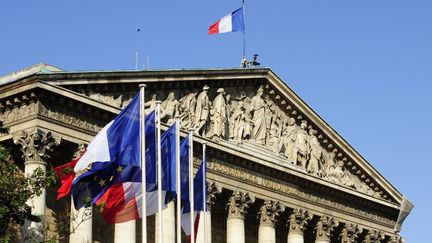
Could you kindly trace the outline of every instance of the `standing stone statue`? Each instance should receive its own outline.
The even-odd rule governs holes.
[[[211,105],[209,100],[208,95],[209,86],[205,85],[202,92],[198,95],[195,112],[195,133],[202,136],[206,136],[208,131],[208,125],[210,110]]]
[[[223,88],[219,88],[217,91],[218,95],[215,98],[213,102],[213,112],[211,120],[213,121],[213,125],[211,128],[212,130],[211,134],[213,139],[224,139],[226,138],[227,128],[227,112],[228,114],[226,101],[224,96],[225,92]]]
[[[285,121],[282,133],[282,141],[280,144],[279,152],[284,150],[284,154],[288,161],[292,163],[296,163],[296,156],[294,156],[295,144],[297,129],[294,118],[288,117]]]
[[[232,100],[230,94],[227,94],[226,97],[227,111],[228,129],[228,133],[226,136],[229,140],[233,140],[234,138],[234,126],[233,119],[231,119],[231,118],[234,113],[235,108]]]
[[[266,104],[263,98],[262,98],[264,90],[263,90],[261,86],[257,91],[257,93],[251,100],[250,106],[251,106],[252,121],[253,123],[252,138],[257,142],[261,144],[265,145],[266,135],[266,116],[265,118],[266,112]]]
[[[183,97],[179,100],[179,106],[178,106],[180,117],[182,127],[189,128],[194,128],[195,116],[195,109],[197,98],[196,99],[197,93],[194,89],[190,93]]]
[[[161,103],[161,115],[160,117],[161,121],[165,122],[170,125],[174,123],[174,118],[176,114],[178,102],[175,98],[175,94],[174,92],[170,92],[168,95],[167,99]]]
[[[282,124],[281,120],[274,107],[274,106],[268,108],[271,110],[272,117],[271,122],[269,134],[267,141],[268,140],[267,144],[272,147],[273,152],[279,154],[279,148],[282,141],[281,136],[282,128]]]
[[[318,175],[319,173],[319,167],[322,161],[322,153],[321,146],[316,135],[317,131],[311,128],[310,130],[309,128],[309,138],[310,156],[309,161],[307,167],[307,172],[312,174],[314,175]]]
[[[153,110],[156,106],[157,96],[156,94],[152,94],[151,96],[151,100],[148,101],[144,103],[145,113],[147,114],[153,111]]]
[[[249,121],[247,120],[246,111],[244,105],[244,101],[245,97],[244,95],[236,98],[237,100],[237,105],[231,117],[230,118],[234,128],[233,129],[233,139],[234,139],[239,143],[241,143],[243,139],[249,137],[250,135],[249,130],[250,132]]]
[[[267,94],[264,98],[265,106],[266,107],[265,111],[265,115],[266,133],[266,139],[265,141],[267,146],[271,146],[271,144],[273,144],[270,137],[271,127],[272,123],[276,116],[276,111],[272,101],[270,100],[268,95]]]
[[[306,163],[309,158],[309,153],[310,149],[309,148],[308,135],[306,131],[307,124],[306,121],[302,121],[301,126],[300,124],[300,129],[297,130],[295,141],[294,156],[294,162],[295,162],[304,169],[306,169]]]

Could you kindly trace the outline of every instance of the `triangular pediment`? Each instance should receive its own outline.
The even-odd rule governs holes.
[[[163,122],[168,124],[173,122],[175,115],[180,115],[183,128],[195,129],[198,134],[212,143],[230,147],[239,152],[267,160],[317,181],[341,187],[360,195],[397,205],[402,201],[402,195],[352,147],[296,94],[271,70],[267,68],[251,69],[178,70],[148,71],[84,72],[69,72],[39,75],[40,79],[52,85],[58,85],[97,101],[119,108],[124,107],[138,90],[138,84],[147,83],[146,94],[147,109],[151,109],[157,100],[162,100]]]

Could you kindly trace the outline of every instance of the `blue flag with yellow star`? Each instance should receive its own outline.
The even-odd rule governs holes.
[[[136,95],[125,109],[110,123],[106,127],[103,141],[102,145],[96,144],[91,148],[100,148],[104,151],[103,144],[107,148],[110,154],[106,157],[110,160],[98,161],[92,161],[90,169],[82,174],[74,180],[72,187],[72,195],[76,209],[95,203],[111,186],[127,182],[141,183],[141,168],[139,159],[140,147],[139,114],[139,95]],[[154,185],[156,182],[156,150],[155,113],[154,111],[145,117],[146,145],[146,165],[147,185]],[[87,153],[91,155],[96,155],[101,152],[96,149],[91,149],[90,144]],[[101,158],[105,157],[97,155]],[[99,136],[99,133],[95,139]]]

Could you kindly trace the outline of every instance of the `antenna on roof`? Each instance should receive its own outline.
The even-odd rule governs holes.
[[[135,70],[138,70],[139,53],[140,39],[140,30],[138,27],[137,31],[136,40],[136,48],[135,57],[136,61],[135,66]]]
[[[149,70],[150,68],[150,66],[149,55],[146,55],[146,60],[143,61],[143,69],[145,70]],[[147,63],[147,67],[146,69],[146,65]]]

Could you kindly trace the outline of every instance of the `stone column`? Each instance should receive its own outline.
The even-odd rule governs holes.
[[[304,232],[308,223],[312,218],[313,217],[307,210],[299,208],[295,208],[292,213],[289,217],[288,224],[289,224],[289,228],[287,240],[288,243],[303,243],[304,241]]]
[[[114,243],[125,243],[136,242],[136,220],[133,220],[122,223],[119,223],[115,224],[114,241]]]
[[[382,240],[384,240],[385,236],[381,231],[375,230],[369,230],[362,243],[382,243]]]
[[[74,207],[73,199],[71,199],[71,209],[70,226],[70,230],[71,234],[69,236],[69,242],[86,243],[92,243],[92,207],[78,209],[77,211]]]
[[[321,217],[317,224],[315,228],[316,232],[316,238],[315,243],[330,243],[333,229],[338,226],[339,222],[332,217],[328,216],[321,216]]]
[[[162,216],[163,220],[162,224],[163,230],[163,243],[172,243],[176,241],[175,236],[176,238],[175,224],[176,226],[175,217],[175,202],[173,201],[172,200],[162,212]],[[158,242],[159,238],[158,231],[159,233],[159,218],[158,214],[156,214],[155,221],[155,242]]]
[[[258,243],[276,243],[276,239],[275,226],[276,218],[279,214],[285,210],[285,206],[281,205],[280,202],[271,200],[266,200],[262,206],[261,206],[259,214],[260,214],[260,222],[258,236]]]
[[[22,151],[24,160],[25,172],[26,176],[33,173],[35,169],[39,169],[45,173],[46,171],[46,164],[45,159],[49,157],[48,152],[52,151],[52,146],[60,144],[60,138],[55,139],[50,132],[45,132],[36,128],[31,129],[14,134],[14,143],[22,146],[20,149]],[[32,242],[39,241],[44,241],[44,230],[46,199],[46,190],[43,188],[41,194],[32,198],[27,203],[32,209],[32,214],[40,217],[42,222],[36,222],[26,221],[24,227],[24,233],[26,241]]]
[[[245,235],[244,220],[244,216],[249,205],[255,201],[255,197],[247,192],[234,191],[227,205],[228,207],[227,230],[227,243],[245,243]]]
[[[357,226],[359,225],[348,223],[347,223],[342,230],[340,236],[339,235],[340,241],[342,243],[357,243],[357,239],[360,234],[362,233],[362,229]]]
[[[210,182],[207,186],[207,212],[202,212],[201,214],[203,218],[200,219],[200,224],[198,228],[197,236],[196,241],[198,243],[211,243],[212,239],[212,235],[211,214],[211,209],[215,202],[216,195],[221,193],[222,191],[222,187],[218,186],[215,182]]]
[[[73,198],[71,198],[71,206],[70,225],[70,229],[69,242],[86,243],[92,243],[92,208],[91,206],[87,208],[82,208],[78,210],[75,209],[73,201]],[[85,144],[79,144],[77,152],[73,155],[73,160],[79,159],[85,151]]]

